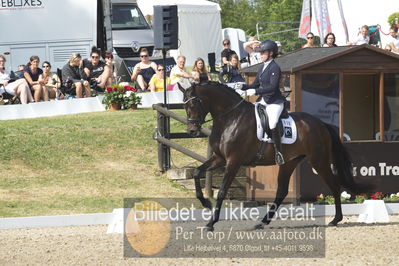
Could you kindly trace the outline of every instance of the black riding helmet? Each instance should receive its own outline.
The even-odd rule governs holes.
[[[276,43],[276,42],[270,40],[266,40],[261,43],[259,47],[259,52],[264,52],[268,50],[272,51],[273,53],[273,58],[275,58],[278,54],[278,47]]]

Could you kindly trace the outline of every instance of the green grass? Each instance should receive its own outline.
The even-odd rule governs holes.
[[[113,208],[121,208],[125,197],[194,197],[193,193],[168,180],[158,172],[157,153],[157,143],[152,138],[156,124],[156,112],[152,110],[139,110],[135,111],[111,111],[45,118],[4,121],[0,122],[0,217],[6,217],[100,212],[111,212]],[[186,139],[177,142],[198,152],[202,155],[206,156],[206,139]],[[173,163],[178,167],[196,164],[194,160],[172,150]],[[185,131],[185,126],[171,119],[171,127],[174,132]]]

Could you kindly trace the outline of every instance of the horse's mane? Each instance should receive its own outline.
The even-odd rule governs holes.
[[[226,94],[231,95],[232,98],[236,98],[238,100],[242,100],[242,99],[241,95],[236,92],[235,90],[224,84],[218,82],[212,81],[208,81],[208,82],[204,84],[198,85],[196,86],[213,86],[218,88],[211,88],[214,89],[223,90]]]

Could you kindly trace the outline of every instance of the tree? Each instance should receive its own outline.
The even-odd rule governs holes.
[[[259,24],[259,39],[262,40],[270,39],[282,42],[284,51],[287,52],[297,49],[304,43],[304,40],[298,39],[298,31],[293,29],[298,28],[299,24],[294,22],[299,22],[301,13],[302,0],[253,0],[249,2],[248,0],[214,0],[213,2],[219,3],[221,10],[222,27],[225,28],[230,27],[243,29],[247,35],[256,35],[256,25]],[[288,24],[278,23],[280,24],[273,24],[269,22],[292,22]]]

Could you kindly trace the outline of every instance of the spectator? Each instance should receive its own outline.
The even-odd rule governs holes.
[[[224,65],[228,64],[228,63],[230,59],[231,55],[236,54],[237,53],[233,50],[231,50],[231,44],[229,39],[225,39],[224,41],[223,39],[223,45],[224,49],[221,53],[222,60],[222,64]]]
[[[231,64],[229,75],[230,73],[228,82],[231,83],[241,82],[245,82],[245,80],[240,74],[238,71],[240,68],[240,63],[237,55],[235,54],[231,56],[230,66]]]
[[[40,60],[38,56],[31,56],[29,62],[25,67],[23,71],[24,73],[23,72],[24,77],[28,83],[29,87],[34,93],[34,101],[39,102],[41,98],[43,84],[42,81],[39,81],[39,76],[44,72],[38,66],[40,62]]]
[[[351,42],[346,43],[349,45],[357,45],[368,44],[370,40],[369,36],[368,35],[368,31],[369,29],[367,25],[363,25],[361,28],[360,35],[358,35],[357,39],[356,39]]]
[[[154,74],[149,83],[149,88],[151,92],[156,92],[165,90],[164,89],[164,73],[165,69],[163,65],[162,64],[158,64],[156,74]],[[166,87],[168,88],[170,84],[170,79],[168,76],[166,79]]]
[[[83,98],[83,87],[87,97],[91,97],[90,85],[87,80],[87,76],[83,68],[83,62],[80,54],[74,53],[70,56],[69,62],[62,68],[62,78],[63,82],[67,83],[72,82],[72,88],[74,88],[76,92],[76,96],[79,98]]]
[[[337,47],[337,45],[335,43],[335,35],[333,33],[329,33],[325,36],[324,41],[323,47]]]
[[[100,55],[101,53],[99,49],[98,50],[96,46],[93,46],[90,55],[90,59],[87,59],[83,60],[83,64],[85,73],[88,78],[89,82],[92,86],[92,87],[96,87],[101,89],[104,91],[105,88],[108,80],[112,75],[111,69],[108,67],[106,67],[106,63],[100,60]]]
[[[54,99],[59,99],[59,87],[61,86],[59,78],[56,74],[52,74],[51,71],[51,65],[48,61],[44,61],[42,65],[43,72],[39,77],[39,81],[42,81],[43,85],[42,87],[43,89],[44,101],[49,101],[49,98]]]
[[[202,83],[206,82],[210,80],[210,77],[207,70],[203,59],[201,58],[197,58],[192,69],[192,76],[195,82]]]
[[[108,76],[108,78],[105,85],[107,87],[115,83],[115,73],[114,69],[113,60],[114,58],[112,53],[110,52],[106,52],[104,56],[105,60],[105,64],[106,64],[104,73],[109,71],[110,75],[106,75]]]
[[[314,34],[312,32],[308,32],[307,35],[307,43],[302,46],[301,48],[310,48],[317,47],[314,44]],[[334,39],[335,41],[335,36]]]
[[[23,69],[24,69],[26,65],[24,64],[22,64],[18,66],[18,71],[23,71]]]
[[[189,81],[190,78],[192,78],[191,76],[186,69],[185,67],[186,57],[181,55],[177,57],[177,63],[172,69],[170,73],[171,84],[175,84],[178,82],[185,88],[189,87],[191,85]]]
[[[138,63],[134,66],[133,71],[131,78],[132,81],[136,81],[136,85],[138,85],[140,90],[148,90],[148,86],[149,82],[152,77],[156,72],[157,68],[157,64],[156,63],[149,60],[149,54],[147,49],[146,48],[142,48],[140,52],[140,58],[141,62]]]
[[[397,53],[399,53],[399,37],[397,32],[397,28],[393,27],[391,27],[390,30],[390,35],[391,37],[387,44],[385,48],[386,50],[391,51]]]
[[[16,95],[20,97],[20,100],[22,104],[27,104],[28,102],[32,102],[34,101],[29,88],[27,81],[23,78],[18,79],[12,82],[11,83],[10,76],[5,70],[5,68],[6,58],[2,55],[0,55],[0,94],[3,94],[5,92],[12,95]]]
[[[249,37],[247,43],[246,41],[243,45],[244,50],[248,53],[249,57],[249,61],[248,66],[251,65],[257,64],[261,62],[259,50],[260,41],[257,40],[256,37]]]

